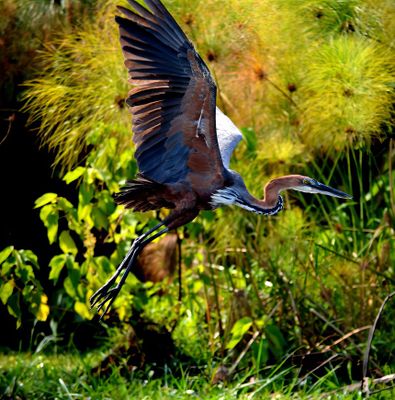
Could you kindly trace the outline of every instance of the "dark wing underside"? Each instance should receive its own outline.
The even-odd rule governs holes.
[[[131,107],[137,163],[141,174],[150,179],[159,183],[171,183],[188,181],[192,184],[207,185],[222,179],[223,166],[219,151],[215,126],[216,87],[206,66],[176,22],[159,0],[144,0],[149,10],[133,0],[128,0],[134,11],[119,7],[126,18],[116,17],[120,30],[122,48],[131,83],[135,85],[129,94],[127,104]]]

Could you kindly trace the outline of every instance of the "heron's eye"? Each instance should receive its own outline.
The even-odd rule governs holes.
[[[303,184],[305,185],[309,185],[309,183],[310,183],[308,179],[304,178],[303,180]]]

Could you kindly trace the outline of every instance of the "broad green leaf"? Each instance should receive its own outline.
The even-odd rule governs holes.
[[[40,218],[44,224],[46,226],[47,226],[46,223],[47,220],[49,215],[54,212],[54,209],[52,205],[45,205],[40,211]]]
[[[6,276],[9,272],[15,265],[15,257],[13,256],[12,255],[11,260],[3,262],[2,267],[1,265],[1,270],[3,275]]]
[[[20,252],[16,251],[14,252],[15,260],[16,271],[18,271],[18,269],[23,267],[24,263],[21,256]]]
[[[79,282],[77,289],[77,293],[79,298],[85,298],[86,296],[86,291],[87,287],[86,282],[84,282],[80,280],[80,284]]]
[[[87,222],[92,225],[94,225],[91,216],[92,206],[91,204],[87,204],[85,205],[79,204],[78,209],[78,217],[79,221],[85,220]]]
[[[252,319],[249,317],[244,317],[240,319],[233,325],[231,332],[231,339],[226,346],[227,349],[233,349],[242,339],[244,335],[250,328],[252,324]]]
[[[12,294],[15,284],[14,280],[10,280],[8,281],[0,287],[0,298],[3,304],[5,305]]]
[[[65,254],[61,254],[56,256],[52,258],[49,265],[51,269],[49,276],[49,279],[54,280],[56,284],[57,279],[58,280],[60,273],[64,266],[66,262],[67,257]]]
[[[7,259],[14,249],[14,246],[9,246],[5,248],[0,252],[0,265]]]
[[[110,215],[111,214],[115,211],[116,207],[116,205],[112,196],[108,190],[103,190],[97,194],[96,193],[96,197],[98,201],[98,205],[99,209],[105,213],[106,215]]]
[[[108,274],[113,272],[113,268],[111,263],[109,259],[107,257],[103,256],[98,256],[100,257],[96,257],[91,261],[97,266],[97,270],[98,274]]]
[[[78,198],[79,204],[80,205],[86,205],[90,203],[94,195],[94,187],[93,185],[89,185],[85,183],[84,183],[80,186]]]
[[[103,181],[104,180],[102,175],[100,171],[98,169],[94,168],[88,168],[88,183],[90,184],[94,183],[95,180]]]
[[[92,319],[94,315],[93,314],[90,310],[88,306],[84,303],[77,301],[74,306],[75,311],[82,317],[85,319],[90,320]]]
[[[70,278],[71,277],[67,277],[64,282],[64,287],[66,291],[66,292],[71,298],[75,298],[77,293],[76,292],[76,287],[74,287],[74,286]]]
[[[51,244],[55,242],[57,234],[58,228],[58,213],[54,214],[52,214],[48,220],[49,224],[48,229],[48,235],[49,243]]]
[[[81,234],[82,228],[83,228],[79,222],[78,219],[78,215],[77,210],[67,199],[63,198],[59,198],[57,203],[60,210],[61,209],[65,214],[66,218],[68,222],[69,229]]]
[[[106,214],[100,209],[96,207],[95,206],[92,210],[92,217],[95,227],[100,230],[101,229],[108,229],[108,219]]]
[[[38,259],[36,255],[32,252],[34,251],[28,250],[23,249],[18,252],[21,254],[22,260],[26,263],[30,263],[35,267],[38,269],[39,269]]]
[[[80,266],[80,272],[82,276],[83,276],[87,275],[90,263],[92,262],[91,259],[92,258],[88,256],[85,260]]]
[[[63,178],[64,181],[68,184],[72,182],[81,177],[84,173],[86,169],[83,167],[80,166],[75,169],[67,173]]]
[[[69,231],[62,231],[59,238],[59,245],[62,251],[67,254],[71,254],[76,255],[78,251],[78,250],[74,241],[72,237],[71,236]]]
[[[46,205],[41,209],[40,213],[40,217],[47,229],[47,233],[49,241],[50,244],[54,243],[56,239],[58,228],[58,223],[59,215],[57,209],[52,205]]]
[[[16,275],[20,277],[22,280],[24,284],[26,284],[30,281],[34,279],[35,277],[34,273],[33,268],[30,264],[23,264],[16,269]]]
[[[66,212],[66,213],[71,211],[74,210],[73,204],[69,201],[66,199],[62,197],[59,197],[57,203],[60,209],[61,209]]]
[[[244,317],[236,321],[236,322],[233,326],[231,332],[234,335],[242,336],[243,335],[248,331],[252,324],[252,319],[249,317]]]
[[[73,291],[75,292],[75,295],[77,295],[77,291],[78,285],[80,282],[81,275],[80,270],[78,265],[74,260],[72,256],[68,256],[66,262],[68,273],[68,278],[70,282],[73,287]]]
[[[57,194],[55,193],[46,193],[40,197],[35,201],[35,205],[34,208],[38,208],[43,206],[49,203],[51,203],[57,198]]]
[[[68,271],[69,275],[69,277],[74,287],[75,288],[76,288],[77,290],[80,279],[80,273],[79,269],[76,269],[74,268]]]

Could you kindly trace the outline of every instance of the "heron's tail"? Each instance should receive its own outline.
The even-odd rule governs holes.
[[[116,203],[125,205],[126,208],[131,208],[137,211],[146,211],[159,209],[163,207],[168,207],[168,205],[163,203],[163,200],[161,194],[165,188],[161,183],[154,182],[140,175],[136,179],[127,182],[125,186],[121,188],[121,191],[115,194],[114,197]]]

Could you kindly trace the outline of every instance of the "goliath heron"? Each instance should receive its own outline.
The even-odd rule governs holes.
[[[348,194],[320,183],[310,177],[298,175],[288,175],[271,180],[264,188],[264,200],[259,200],[250,194],[239,174],[229,168],[231,154],[243,136],[231,120],[216,107],[216,85],[206,65],[175,20],[159,0],[145,0],[146,8],[134,0],[127,0],[134,10],[118,7],[125,17],[115,16],[120,32],[120,40],[130,82],[134,86],[126,101],[131,110],[134,135],[133,139],[136,146],[135,156],[139,170],[137,177],[128,183],[115,197],[116,202],[136,211],[156,210],[166,208],[172,211],[162,222],[135,239],[129,251],[111,278],[91,298],[92,307],[98,304],[98,311],[106,304],[105,314],[118,294],[136,260],[137,254],[150,242],[169,231],[192,221],[201,210],[212,210],[224,205],[235,205],[257,214],[276,215],[283,207],[282,191],[289,189],[310,193],[318,193],[341,198],[352,198]]]

